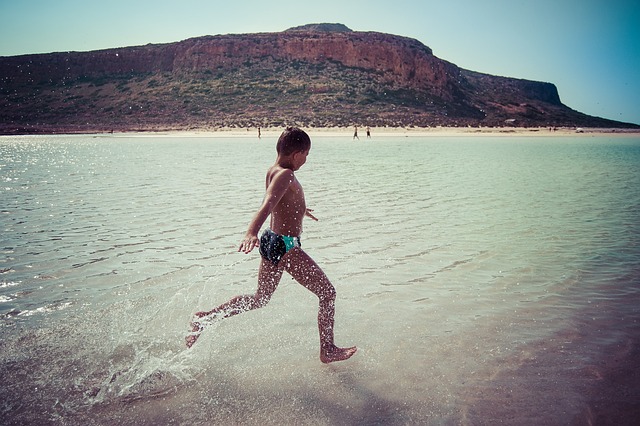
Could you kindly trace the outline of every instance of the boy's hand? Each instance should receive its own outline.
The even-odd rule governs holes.
[[[250,253],[255,247],[259,246],[259,241],[258,236],[254,235],[252,236],[248,236],[244,238],[241,242],[238,252],[242,252],[246,254]]]
[[[305,214],[308,217],[315,221],[319,221],[318,220],[311,212],[313,212],[313,210],[307,208]]]

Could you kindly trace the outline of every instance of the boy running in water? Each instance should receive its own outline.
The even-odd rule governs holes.
[[[266,176],[266,194],[262,204],[254,216],[242,241],[238,250],[244,253],[249,253],[257,246],[262,257],[258,277],[258,287],[255,294],[238,296],[210,311],[197,312],[192,323],[192,332],[186,339],[186,343],[189,348],[195,343],[207,322],[217,318],[226,318],[250,310],[266,306],[277,287],[284,271],[319,298],[318,324],[320,339],[320,360],[324,363],[345,360],[351,357],[356,351],[356,347],[344,348],[337,347],[334,343],[334,320],[336,291],[324,272],[301,247],[300,238],[302,231],[302,223],[305,216],[318,221],[306,207],[303,189],[293,173],[305,164],[311,145],[310,137],[303,131],[297,128],[287,128],[280,137],[277,143],[277,158],[275,164],[268,169]],[[269,216],[271,216],[269,228],[258,238],[259,230]]]

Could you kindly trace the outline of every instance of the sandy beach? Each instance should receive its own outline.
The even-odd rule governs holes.
[[[395,137],[416,137],[420,138],[437,137],[461,137],[480,136],[503,137],[566,137],[603,136],[640,136],[640,129],[598,128],[521,128],[515,127],[493,128],[464,128],[444,127],[422,128],[372,127],[370,131],[372,139],[390,136]],[[185,137],[220,137],[225,138],[229,137],[258,138],[258,128],[243,129],[235,128],[217,128],[211,129],[177,130],[165,131],[117,132],[112,135],[125,135]],[[326,137],[350,139],[354,140],[354,127],[309,128],[303,128],[312,137]],[[260,128],[260,138],[278,138],[282,131],[282,127],[274,128]],[[358,127],[358,138],[362,141],[367,139],[366,127]]]

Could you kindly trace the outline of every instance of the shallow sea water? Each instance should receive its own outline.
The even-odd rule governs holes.
[[[49,136],[0,138],[0,416],[3,424],[537,424],[632,424],[640,413],[640,376],[634,371],[640,359],[640,139],[632,137],[383,137],[359,141],[311,134],[314,143],[306,165],[297,174],[318,222],[306,221],[301,243],[337,286],[336,344],[358,346],[359,352],[349,361],[324,366],[318,359],[317,299],[285,275],[269,306],[211,325],[190,351],[183,343],[193,312],[214,307],[235,295],[255,291],[259,254],[237,254],[236,248],[264,193],[264,174],[275,158],[275,139],[150,136]]]

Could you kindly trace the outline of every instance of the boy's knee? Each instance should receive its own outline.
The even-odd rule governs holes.
[[[331,285],[327,287],[321,292],[320,297],[321,300],[327,302],[331,302],[335,300],[337,295],[335,288]]]
[[[270,297],[268,296],[263,296],[256,296],[254,299],[254,307],[257,308],[261,308],[265,306],[269,303],[270,299]]]

